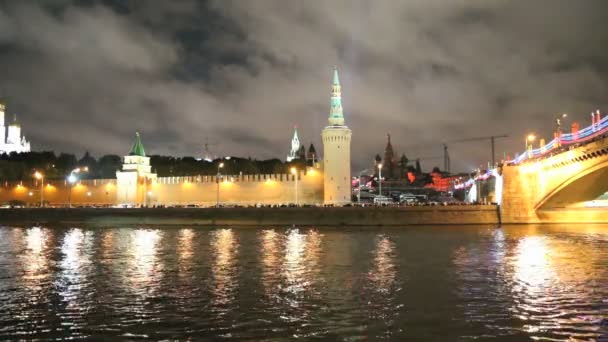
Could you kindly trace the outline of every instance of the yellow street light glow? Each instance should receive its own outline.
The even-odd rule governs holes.
[[[382,169],[383,165],[380,163],[379,165],[378,163],[378,168],[381,169]]]
[[[34,177],[39,180],[43,178],[43,174],[38,171],[37,170],[34,174]]]
[[[532,142],[536,139],[536,136],[533,134],[529,134],[527,137],[527,141]]]
[[[225,167],[224,166],[224,163],[222,163],[224,162],[220,163],[218,167],[221,168]]]
[[[291,171],[291,173],[295,175],[297,171],[298,170],[294,167],[292,167],[290,171]]]

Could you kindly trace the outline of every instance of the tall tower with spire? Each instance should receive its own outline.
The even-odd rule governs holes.
[[[341,88],[337,68],[334,68],[331,90],[329,125],[323,129],[322,136],[324,152],[323,156],[324,178],[324,202],[327,204],[345,204],[351,202],[351,177],[350,148],[352,132],[345,124],[341,99]]]
[[[294,126],[294,134],[292,139],[290,152],[288,154],[286,158],[286,162],[290,162],[295,159],[298,158],[298,153],[300,149],[300,143],[297,130],[297,126]]]

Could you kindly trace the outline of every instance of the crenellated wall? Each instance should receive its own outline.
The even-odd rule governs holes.
[[[148,203],[152,204],[195,204],[207,206],[215,205],[218,200],[218,192],[220,204],[239,204],[243,205],[256,204],[277,204],[296,203],[296,184],[299,204],[323,203],[323,173],[318,169],[312,169],[307,172],[300,171],[297,182],[293,174],[269,174],[222,176],[219,185],[214,176],[166,177],[160,177],[150,185]]]
[[[317,168],[299,172],[297,183],[293,174],[238,175],[234,176],[223,175],[219,184],[219,204],[284,204],[296,202],[296,183],[299,204],[318,204],[323,202],[323,173]],[[215,176],[190,176],[188,177],[160,177],[148,184],[140,183],[137,190],[146,196],[138,203],[129,203],[140,205],[183,205],[192,204],[210,206],[217,204],[218,184]],[[80,180],[71,190],[71,201],[73,205],[112,205],[121,204],[121,196],[117,192],[117,179]],[[3,183],[0,187],[0,204],[13,200],[20,200],[32,205],[38,205],[40,201],[40,184],[37,180],[29,182]],[[45,181],[44,192],[44,201],[49,204],[63,206],[69,204],[70,186],[66,181]]]
[[[553,222],[606,222],[608,215],[598,215],[597,210],[583,210],[583,203],[594,199],[608,191],[608,138],[603,138],[581,146],[575,147],[555,155],[514,166],[505,166],[503,170],[504,179],[502,212],[504,222],[522,223],[527,222],[543,222],[549,220]],[[550,215],[542,213],[550,210]]]

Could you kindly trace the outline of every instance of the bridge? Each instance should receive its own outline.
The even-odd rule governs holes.
[[[608,223],[608,207],[591,207],[589,203],[608,191],[608,116],[585,129],[569,134],[556,134],[556,138],[546,145],[534,150],[526,151],[512,162],[505,164],[502,170],[503,183],[502,194],[502,215],[504,223],[557,222],[571,222]]]

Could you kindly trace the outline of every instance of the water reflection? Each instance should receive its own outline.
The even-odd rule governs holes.
[[[24,272],[23,278],[26,286],[34,288],[39,286],[39,284],[49,277],[49,273],[45,272],[48,265],[48,257],[44,250],[46,247],[49,237],[49,230],[38,227],[34,227],[27,230],[25,235],[26,249],[23,260]]]
[[[370,321],[370,329],[375,337],[380,338],[390,338],[396,332],[400,331],[399,327],[395,327],[395,323],[398,319],[403,305],[396,301],[396,294],[401,290],[397,283],[397,268],[395,262],[395,246],[388,236],[382,235],[378,235],[375,240],[372,252],[371,268],[367,275],[368,282],[367,287],[369,292],[368,297],[367,310]]]
[[[279,286],[281,275],[279,271],[279,263],[281,258],[280,241],[280,234],[273,229],[267,229],[262,231],[261,236],[261,258],[262,263],[261,278],[265,294],[270,297],[275,296]]]
[[[160,281],[163,272],[162,265],[158,262],[157,249],[162,237],[159,230],[137,229],[132,232],[128,251],[130,256],[128,272],[122,275],[127,278],[133,289],[138,294],[144,296],[157,292],[160,288]]]
[[[156,340],[228,337],[245,340],[285,340],[296,337],[315,337],[328,340],[386,339],[393,340],[452,340],[485,338],[498,335],[500,340],[540,339],[545,340],[593,340],[600,335],[600,320],[608,311],[608,249],[608,229],[523,227],[496,229],[477,227],[441,229],[413,228],[380,232],[350,228],[294,229],[196,229],[74,228],[0,228],[0,340],[32,339],[37,340],[84,338],[95,340],[120,340],[141,337]]]
[[[84,314],[92,308],[89,296],[92,291],[92,284],[91,279],[94,267],[92,260],[94,231],[88,231],[84,232],[81,228],[72,228],[64,235],[61,247],[62,258],[59,264],[60,272],[55,285],[58,293],[64,305],[63,310],[57,314],[64,320],[63,325],[70,329],[77,329],[83,326],[86,322]]]
[[[515,248],[511,259],[513,283],[513,313],[525,323],[522,330],[533,335],[543,336],[548,333],[561,335],[560,331],[577,329],[577,333],[569,333],[569,337],[585,339],[597,336],[597,324],[603,317],[594,310],[587,309],[592,302],[600,300],[600,296],[589,285],[598,275],[594,264],[600,253],[594,250],[594,246],[581,245],[577,238],[557,239],[546,236],[535,235],[522,237]]]
[[[394,262],[394,244],[385,236],[381,236],[376,239],[376,245],[373,254],[373,267],[368,276],[373,285],[373,289],[378,292],[385,294],[389,294],[393,289],[395,283],[396,273],[396,268]]]
[[[177,244],[178,265],[179,269],[179,276],[183,278],[189,278],[192,274],[194,249],[193,251],[193,241],[196,235],[192,229],[181,229],[179,232]]]
[[[212,274],[213,280],[211,290],[213,296],[212,303],[218,312],[222,314],[232,309],[231,306],[234,300],[237,287],[237,262],[238,242],[232,229],[219,229],[211,232],[211,244],[214,261],[212,267]]]

